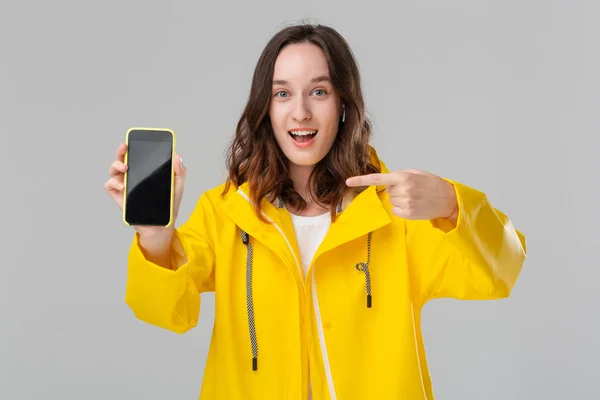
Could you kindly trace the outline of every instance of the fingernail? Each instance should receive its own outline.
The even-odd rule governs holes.
[[[180,157],[180,163],[183,168],[184,166],[184,165],[182,157]]]

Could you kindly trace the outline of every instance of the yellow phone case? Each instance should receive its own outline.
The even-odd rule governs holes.
[[[163,227],[169,227],[173,224],[174,210],[174,185],[175,179],[173,163],[175,159],[176,149],[176,136],[173,130],[165,128],[134,127],[132,127],[127,131],[125,141],[127,148],[129,147],[129,138],[130,132],[135,130],[150,131],[160,131],[169,132],[172,136],[172,151],[171,176],[170,203],[170,216],[168,224]],[[125,217],[127,204],[126,202],[127,198],[127,171],[124,172],[123,207],[122,218],[125,225],[130,226]],[[128,166],[128,150],[125,153],[124,163]]]

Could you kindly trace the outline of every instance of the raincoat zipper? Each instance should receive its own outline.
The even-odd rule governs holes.
[[[316,319],[320,345],[321,349],[322,362],[326,377],[329,393],[332,400],[336,400],[336,396],[333,384],[333,380],[329,366],[328,358],[321,317],[318,302],[318,297],[316,291],[316,282],[313,274],[311,279],[312,285],[313,310],[314,310]],[[300,274],[303,290],[305,293],[305,286],[304,279],[302,279],[302,269],[299,261],[288,239],[283,231],[265,212],[261,210],[261,214],[273,225],[282,236],[293,256],[299,273]],[[238,190],[239,194],[250,203],[249,197],[242,191]]]

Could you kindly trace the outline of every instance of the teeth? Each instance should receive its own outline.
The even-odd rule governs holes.
[[[289,132],[293,135],[303,136],[315,134],[317,133],[317,130],[312,130],[308,131],[295,131]]]

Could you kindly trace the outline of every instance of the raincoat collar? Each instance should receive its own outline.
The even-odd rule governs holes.
[[[223,206],[225,213],[244,231],[273,250],[283,259],[293,265],[297,262],[289,253],[290,246],[298,254],[293,226],[290,214],[286,209],[277,207],[276,203],[263,199],[261,203],[261,211],[269,223],[262,221],[255,215],[251,202],[248,183],[246,182],[237,188],[233,186],[225,195]],[[346,195],[342,203],[342,210],[332,224],[315,257],[340,245],[367,234],[391,222],[390,216],[379,198],[379,193],[385,190],[385,184],[363,188],[357,188]],[[374,148],[370,147],[371,155],[371,161],[384,173],[389,172],[386,166],[379,158]]]

